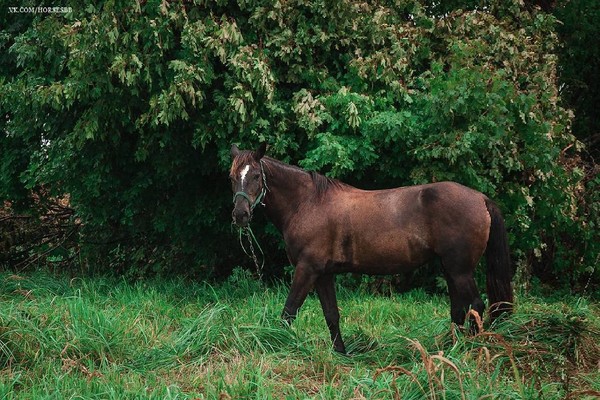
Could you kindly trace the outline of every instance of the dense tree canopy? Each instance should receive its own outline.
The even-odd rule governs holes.
[[[594,237],[598,216],[580,159],[581,144],[571,133],[572,114],[561,103],[557,75],[557,21],[552,15],[516,1],[494,1],[478,8],[437,9],[437,3],[417,0],[364,2],[360,1],[208,1],[170,2],[153,0],[138,2],[72,2],[72,12],[63,14],[2,14],[0,37],[0,193],[12,210],[22,211],[48,200],[67,197],[76,224],[78,262],[124,268],[139,275],[153,270],[191,270],[203,274],[245,263],[230,225],[230,194],[226,177],[231,143],[250,148],[266,140],[270,155],[366,188],[381,188],[452,179],[484,192],[499,203],[506,216],[515,260],[525,272],[534,267],[572,278],[589,277],[597,260],[598,242]],[[271,262],[278,269],[285,263],[279,240],[269,225],[258,234]]]

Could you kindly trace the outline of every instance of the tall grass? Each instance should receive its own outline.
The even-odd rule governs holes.
[[[285,283],[266,288],[239,271],[228,281],[217,286],[174,279],[128,283],[121,280],[102,278],[70,279],[45,273],[0,274],[0,398],[196,399],[205,398],[425,399],[473,399],[488,398],[527,399],[592,398],[600,393],[600,307],[585,299],[566,298],[551,300],[520,295],[516,314],[474,337],[450,328],[448,299],[415,290],[406,294],[383,297],[339,289],[342,328],[350,355],[344,357],[333,352],[318,300],[310,296],[291,329],[280,322],[279,316],[288,291]]]

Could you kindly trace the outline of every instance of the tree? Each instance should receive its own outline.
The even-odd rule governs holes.
[[[166,271],[208,265],[222,270],[242,261],[229,225],[230,194],[227,184],[228,150],[232,141],[248,148],[267,140],[271,155],[364,187],[379,188],[450,179],[469,185],[496,199],[506,213],[516,259],[525,267],[552,249],[552,271],[578,276],[590,266],[598,249],[583,244],[594,232],[586,223],[578,198],[582,173],[575,162],[579,149],[570,131],[571,114],[560,106],[557,82],[555,18],[515,2],[494,2],[483,8],[434,14],[426,1],[409,0],[400,2],[300,1],[197,2],[171,3],[159,1],[74,5],[70,14],[34,16],[24,30],[2,32],[3,46],[9,50],[2,62],[9,67],[0,87],[3,122],[1,142],[2,197],[22,198],[33,191],[48,196],[68,195],[82,226],[81,239],[84,255],[98,254],[96,242],[104,242],[113,259],[141,274],[149,264]],[[277,254],[278,238],[268,228],[259,235],[269,254]],[[270,264],[286,262],[277,255]]]

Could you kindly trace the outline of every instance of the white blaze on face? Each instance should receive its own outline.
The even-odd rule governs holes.
[[[250,168],[250,165],[246,165],[242,170],[240,175],[241,181],[241,185],[243,191],[244,186],[244,182],[247,174]]]

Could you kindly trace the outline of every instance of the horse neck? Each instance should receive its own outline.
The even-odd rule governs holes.
[[[298,168],[290,166],[275,160],[264,157],[264,165],[266,183],[268,187],[264,202],[266,215],[274,224],[280,232],[284,232],[290,221],[296,213],[303,203],[307,201],[314,191],[314,185],[309,173]]]

